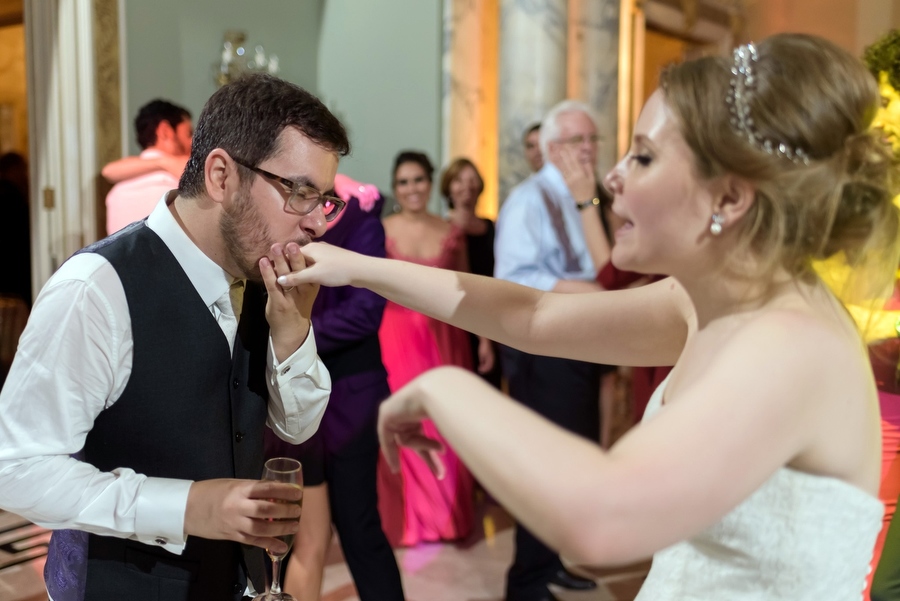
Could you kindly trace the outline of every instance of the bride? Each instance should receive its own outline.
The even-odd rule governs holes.
[[[820,38],[787,34],[737,48],[732,58],[704,58],[669,68],[637,121],[630,151],[604,179],[624,225],[617,231],[612,260],[619,269],[672,276],[639,289],[571,295],[546,293],[493,279],[361,256],[316,243],[292,251],[306,256],[308,268],[278,279],[282,285],[351,285],[369,288],[396,302],[523,351],[617,365],[676,365],[652,398],[646,419],[607,452],[551,424],[499,393],[471,372],[447,366],[427,372],[393,395],[382,407],[379,426],[384,453],[396,469],[399,445],[414,448],[440,473],[439,444],[423,435],[420,420],[430,418],[478,479],[527,528],[569,558],[588,565],[621,563],[656,554],[639,600],[859,600],[883,510],[878,498],[880,435],[876,391],[859,332],[836,297],[813,272],[812,262],[841,252],[871,284],[877,274],[889,286],[897,263],[898,213],[891,201],[897,176],[887,148],[868,128],[879,99],[875,82],[858,60]]]

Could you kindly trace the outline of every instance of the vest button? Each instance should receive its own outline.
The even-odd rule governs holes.
[[[236,432],[235,434],[235,438],[236,442],[240,443],[243,439],[244,438],[244,434],[241,432]]]
[[[233,389],[238,389],[240,383],[238,379],[234,379],[232,383]]]
[[[239,594],[243,592],[244,592],[244,587],[239,583],[235,583],[233,586],[233,590],[235,594]]]

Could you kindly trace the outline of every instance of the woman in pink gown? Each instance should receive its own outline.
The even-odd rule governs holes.
[[[446,467],[446,476],[440,481],[414,452],[403,450],[400,473],[392,474],[382,459],[378,466],[379,508],[384,529],[393,546],[410,546],[422,542],[463,539],[469,535],[474,522],[473,477],[448,446],[441,459]],[[427,212],[427,205],[431,195],[433,167],[425,154],[407,151],[399,154],[394,163],[393,188],[400,211],[384,219],[387,257],[435,267],[465,271],[467,263],[464,231]],[[384,363],[388,372],[388,382],[392,392],[401,388],[412,379],[431,368],[448,364],[473,369],[468,333],[388,301],[379,333]],[[426,422],[427,433],[440,438],[432,424]]]

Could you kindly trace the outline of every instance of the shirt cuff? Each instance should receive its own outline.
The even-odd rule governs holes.
[[[269,359],[268,364],[272,366],[272,384],[281,389],[292,377],[309,371],[313,365],[318,360],[316,343],[312,323],[310,322],[309,332],[303,343],[288,357],[282,363],[277,363],[277,361],[271,336],[269,336]]]
[[[143,484],[137,497],[135,517],[135,539],[143,543],[164,548],[170,552],[180,555],[184,548],[187,538],[184,532],[184,521],[188,496],[192,481],[186,480],[162,478],[148,478]]]
[[[279,438],[293,444],[298,444],[308,439],[317,429],[325,409],[331,390],[331,380],[330,375],[316,353],[317,349],[313,330],[311,325],[309,334],[301,346],[286,361],[275,365],[275,354],[270,340],[268,384],[270,396],[268,406],[269,419],[267,423]]]

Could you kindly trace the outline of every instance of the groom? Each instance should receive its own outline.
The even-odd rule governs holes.
[[[163,196],[149,217],[74,255],[49,280],[34,307],[0,401],[0,506],[54,530],[44,576],[53,601],[170,601],[240,600],[246,592],[266,590],[263,548],[285,548],[275,537],[296,532],[301,492],[289,485],[260,482],[265,425],[286,441],[300,443],[316,432],[330,393],[330,377],[319,359],[309,317],[316,290],[312,287],[281,288],[275,277],[305,266],[299,247],[322,234],[344,205],[330,196],[339,159],[350,151],[344,127],[314,96],[294,85],[267,75],[248,76],[218,90],[208,101],[198,121],[190,159],[177,189]]]

